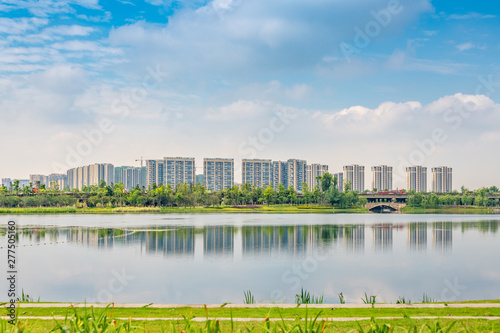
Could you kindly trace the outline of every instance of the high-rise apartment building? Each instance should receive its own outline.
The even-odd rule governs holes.
[[[373,166],[371,169],[372,175],[372,190],[376,189],[379,191],[392,190],[392,167],[385,165],[381,165],[377,166]]]
[[[234,184],[234,159],[230,158],[204,158],[203,165],[205,188],[212,191],[216,192],[224,189],[232,187]]]
[[[283,185],[286,189],[288,186],[288,166],[287,162],[279,161],[273,161],[273,168],[272,175],[273,179],[272,184],[274,191],[278,190],[279,184]]]
[[[348,165],[343,167],[344,187],[346,183],[349,183],[351,187],[351,190],[361,192],[365,191],[364,178],[364,171],[365,167],[355,164],[353,165]]]
[[[271,160],[259,159],[242,159],[242,185],[247,183],[253,186],[260,187],[258,188],[266,187],[273,184],[273,163]]]
[[[67,182],[67,175],[61,174],[57,174],[53,173],[48,175],[48,183],[45,185],[49,188],[55,189],[56,188],[62,191],[66,189],[68,185]]]
[[[196,176],[195,159],[190,157],[164,157],[165,165],[166,180],[166,184],[170,184],[171,187],[174,188],[179,184],[183,183],[190,184],[195,184],[196,180]]]
[[[165,157],[161,160],[146,160],[146,186],[150,188],[153,184],[160,185],[160,184],[169,185],[173,188],[182,183],[191,184],[195,184],[196,180],[195,170],[195,159],[188,157]]]
[[[113,184],[114,180],[114,165],[107,163],[101,164],[97,163],[95,164],[69,169],[67,172],[67,180],[69,189],[77,188],[81,190],[85,186],[98,185],[101,180],[105,181],[107,185]]]
[[[338,172],[340,173],[334,173],[333,176],[335,178],[337,178],[337,187],[339,192],[343,192],[344,186],[344,181],[343,172]]]
[[[306,181],[306,168],[307,162],[304,160],[292,159],[287,160],[287,165],[288,171],[287,169],[288,186],[292,186],[296,191],[301,192],[302,190],[302,183]]]
[[[142,188],[142,171],[140,167],[137,168],[133,167],[129,167],[131,168],[127,168],[121,169],[121,174],[122,172],[121,178],[125,189],[129,190],[135,188],[138,184],[140,188],[141,186]]]
[[[311,164],[306,166],[306,182],[309,188],[311,189],[318,184],[316,177],[321,176],[328,172],[328,165],[315,164]]]
[[[122,171],[123,169],[132,168],[132,166],[117,166],[119,167],[115,167],[114,173],[115,177],[114,180],[114,184],[118,184],[121,182],[123,182],[122,175]]]
[[[439,193],[448,193],[452,191],[452,168],[444,166],[436,167],[432,168],[432,191]]]
[[[7,187],[5,188],[10,189],[11,185],[12,185],[12,181],[11,178],[2,178],[1,181],[1,185]]]
[[[33,187],[37,187],[43,185],[48,185],[48,180],[47,176],[38,174],[34,174],[36,175],[31,175],[29,176],[30,182],[31,182]]]
[[[427,167],[419,166],[406,167],[406,187],[407,191],[412,190],[416,192],[427,192]]]

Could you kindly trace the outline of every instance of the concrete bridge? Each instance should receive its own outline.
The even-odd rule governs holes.
[[[406,206],[407,204],[405,203],[399,202],[370,202],[365,205],[365,208],[369,209],[371,212],[380,213],[387,213],[400,212],[402,208]]]

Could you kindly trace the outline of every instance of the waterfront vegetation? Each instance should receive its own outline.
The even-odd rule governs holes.
[[[55,187],[46,189],[44,185],[34,184],[20,188],[17,180],[9,190],[5,186],[0,187],[0,213],[7,214],[84,213],[162,213],[177,212],[201,213],[218,212],[305,213],[363,213],[369,211],[364,208],[368,200],[356,191],[351,191],[349,183],[344,184],[344,191],[340,192],[338,188],[337,179],[327,173],[317,179],[317,184],[311,189],[303,182],[303,192],[299,193],[291,186],[286,188],[280,184],[276,190],[271,187],[261,188],[247,184],[232,187],[217,192],[207,191],[204,186],[197,184],[192,185],[180,184],[175,188],[153,184],[152,188],[137,187],[127,191],[122,183],[109,185],[103,181],[97,186],[86,186],[81,190],[62,191]],[[499,193],[498,188],[493,187],[470,191],[462,186],[462,193],[455,192],[444,195],[433,193],[429,194],[409,192],[408,197],[408,206],[401,210],[406,213],[471,213],[478,214],[499,212],[499,200],[490,197]]]
[[[262,307],[250,308],[231,308],[227,306],[212,308],[200,307],[156,308],[148,306],[133,308],[121,308],[110,306],[103,308],[86,307],[82,308],[69,307],[33,308],[23,307],[22,302],[17,312],[20,318],[14,327],[4,320],[0,321],[0,332],[166,332],[205,333],[228,332],[361,332],[494,332],[500,330],[500,320],[474,319],[459,320],[445,318],[451,316],[490,317],[500,315],[500,309],[488,307],[476,308],[452,308],[448,307],[434,308],[415,308],[411,306],[380,308],[376,305],[372,308],[343,308],[339,305],[323,308],[316,308],[303,305],[299,308]],[[327,320],[336,318],[353,318],[353,321],[337,321]],[[243,322],[231,318],[250,318],[250,320]],[[168,320],[143,320],[147,318],[163,318]],[[47,317],[52,319],[35,319],[37,317]],[[217,320],[213,318],[227,318],[230,320]],[[27,320],[21,317],[36,317]],[[139,321],[132,318],[145,318]],[[425,317],[442,317],[438,319]],[[198,318],[202,321],[193,321]]]
[[[217,192],[207,191],[204,186],[197,184],[180,184],[174,188],[169,185],[159,185],[153,184],[151,188],[137,187],[127,191],[122,183],[109,185],[103,181],[97,186],[86,186],[81,190],[61,191],[56,188],[46,188],[43,184],[39,186],[31,184],[20,189],[17,180],[9,190],[5,187],[0,187],[0,207],[5,209],[1,212],[18,213],[37,213],[43,211],[31,210],[37,208],[65,208],[61,212],[72,213],[77,210],[98,208],[107,210],[105,212],[168,212],[171,208],[186,209],[196,209],[200,212],[215,210],[233,211],[276,210],[281,212],[290,209],[299,211],[314,210],[315,214],[326,210],[331,213],[332,208],[341,209],[358,209],[366,203],[366,199],[358,196],[358,192],[350,190],[350,185],[346,184],[344,192],[339,192],[336,179],[328,173],[318,178],[318,185],[310,189],[304,182],[302,192],[298,193],[292,186],[286,188],[280,184],[276,190],[269,186],[262,188],[245,184],[241,186],[234,186]],[[21,208],[25,210],[14,210]]]

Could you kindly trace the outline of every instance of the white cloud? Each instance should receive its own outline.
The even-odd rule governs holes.
[[[223,106],[219,108],[210,110],[205,118],[213,120],[229,121],[242,118],[252,118],[271,112],[273,105],[272,103],[264,102],[255,102],[251,101],[239,100],[229,105]]]
[[[457,49],[461,51],[464,51],[469,50],[475,47],[475,44],[470,42],[465,43],[456,45]]]
[[[23,34],[27,32],[34,31],[40,27],[48,24],[50,20],[33,17],[29,18],[25,17],[26,18],[10,18],[0,17],[0,33],[9,34]]]
[[[452,14],[448,16],[449,19],[456,20],[475,19],[486,19],[495,18],[496,16],[497,15],[487,14],[482,14],[475,12],[469,12],[471,13],[461,14]]]

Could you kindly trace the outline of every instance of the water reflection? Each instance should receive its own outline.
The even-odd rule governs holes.
[[[402,230],[406,236],[406,249],[411,252],[423,252],[427,250],[427,238],[432,236],[432,248],[434,252],[446,254],[452,251],[454,230],[463,233],[478,231],[482,233],[497,233],[500,221],[456,222],[414,222],[406,224],[380,223],[373,224],[345,225],[340,224],[332,225],[246,226],[238,227],[226,225],[197,227],[181,226],[166,227],[157,226],[138,229],[132,228],[59,227],[23,227],[18,231],[19,245],[24,246],[65,243],[101,250],[110,250],[117,247],[130,246],[138,246],[145,254],[179,257],[194,257],[196,248],[203,249],[203,255],[210,257],[234,256],[236,246],[243,257],[281,255],[292,257],[301,257],[312,251],[323,251],[335,248],[346,253],[359,254],[365,252],[365,233],[371,232],[371,243],[374,253],[391,253],[396,239],[395,230]],[[0,238],[5,238],[5,228],[1,228]]]
[[[432,235],[433,249],[438,252],[443,253],[447,253],[451,251],[452,245],[452,222],[432,222]]]
[[[216,256],[227,255],[233,255],[234,251],[234,238],[235,228],[232,226],[217,226],[213,227],[207,227],[203,228],[204,250],[204,254],[209,256],[218,255]]]
[[[373,245],[376,252],[391,252],[393,244],[393,227],[396,227],[392,224],[375,224],[372,228]]]
[[[406,240],[407,246],[410,251],[426,251],[427,247],[427,223],[423,222],[415,222],[413,223],[409,223],[407,227],[407,236]]]

